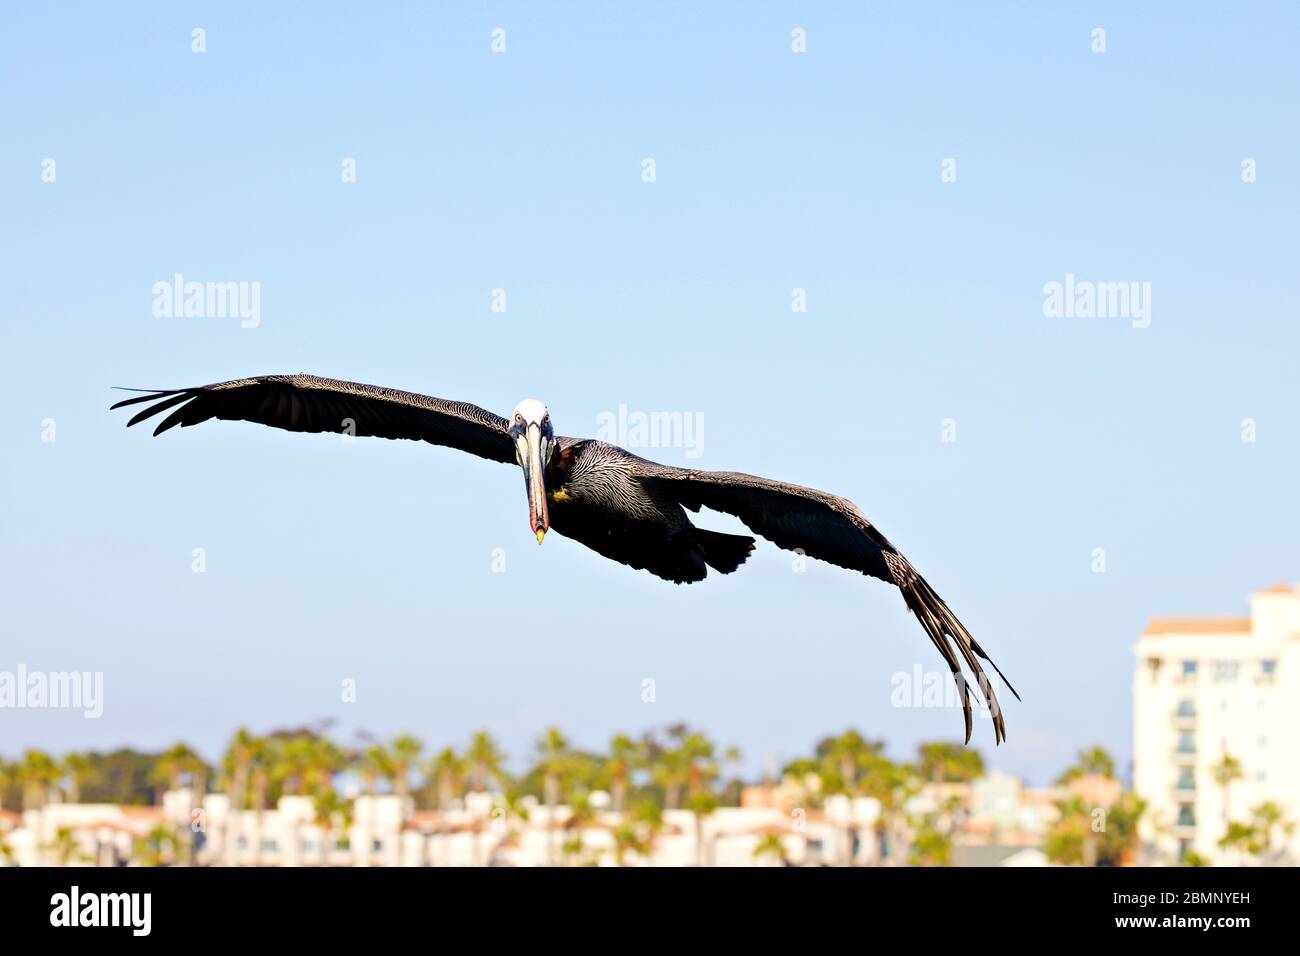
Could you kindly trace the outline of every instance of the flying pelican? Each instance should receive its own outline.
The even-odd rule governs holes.
[[[967,744],[972,736],[971,694],[957,657],[959,653],[975,678],[992,716],[997,743],[1006,739],[1003,715],[980,660],[988,662],[1018,700],[1018,694],[932,587],[849,500],[820,491],[745,474],[684,469],[651,462],[603,441],[556,437],[546,405],[532,398],[519,402],[509,420],[470,404],[375,386],[300,374],[261,376],[184,389],[156,390],[116,403],[111,408],[153,402],[131,418],[127,427],[173,408],[154,430],[155,436],[177,425],[190,426],[212,419],[249,421],[297,432],[329,432],[426,441],[522,468],[528,503],[529,529],[540,543],[551,528],[606,557],[679,584],[704,580],[709,567],[724,575],[735,571],[753,551],[755,538],[700,529],[685,514],[705,507],[736,516],[752,531],[777,545],[895,585],[950,669],[962,700]]]

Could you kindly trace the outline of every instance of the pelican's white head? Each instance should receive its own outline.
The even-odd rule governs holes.
[[[540,544],[549,526],[549,520],[546,501],[545,470],[554,451],[555,441],[548,411],[543,403],[534,399],[524,399],[515,407],[508,431],[514,441],[517,460],[524,472],[526,490],[529,501],[529,526]]]

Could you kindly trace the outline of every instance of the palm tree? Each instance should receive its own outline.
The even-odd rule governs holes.
[[[319,793],[332,787],[334,773],[345,764],[342,752],[328,739],[312,730],[281,737],[273,734],[273,745],[270,749],[271,770],[270,775],[273,781],[281,784],[284,794],[312,799]],[[295,851],[301,847],[301,839],[297,832],[288,835]]]
[[[257,740],[246,728],[239,728],[234,733],[223,757],[222,762],[227,781],[229,804],[232,811],[244,808],[248,795],[249,778],[257,747]]]
[[[876,760],[881,749],[881,744],[867,741],[857,730],[849,729],[837,737],[825,739],[818,744],[817,753],[823,762],[819,774],[823,783],[823,793],[841,793],[849,799],[842,835],[844,861],[852,866],[854,835],[852,798],[861,788],[860,776],[863,769]]]
[[[272,742],[265,738],[254,738],[250,745],[251,787],[252,806],[256,814],[253,861],[255,865],[260,865],[261,860],[265,813],[270,792],[273,774],[277,759]]]
[[[648,859],[653,855],[655,841],[663,826],[663,818],[662,811],[657,804],[649,800],[640,800],[632,804],[622,821],[614,832],[615,848],[615,858],[617,865],[624,867],[627,853],[633,852]]]
[[[1218,842],[1221,847],[1234,849],[1243,854],[1260,857],[1262,864],[1269,865],[1277,863],[1280,854],[1274,851],[1274,830],[1285,836],[1291,834],[1296,825],[1285,819],[1283,810],[1278,804],[1268,801],[1251,808],[1251,819],[1249,823],[1229,822],[1225,834]]]
[[[1099,746],[1093,746],[1079,752],[1076,757],[1076,762],[1063,773],[1057,782],[1061,785],[1067,784],[1083,776],[1101,776],[1107,779],[1113,779],[1115,770],[1114,760],[1105,749]]]
[[[234,733],[223,757],[222,763],[227,783],[228,806],[222,843],[226,865],[232,865],[234,861],[234,850],[237,815],[245,808],[248,797],[250,775],[258,750],[258,739],[245,728],[239,728]]]
[[[354,803],[342,799],[333,787],[316,792],[313,796],[315,820],[321,831],[321,839],[322,865],[329,865],[330,853],[339,841],[337,836],[339,832],[347,833],[353,819]]]
[[[334,775],[346,766],[346,758],[340,748],[324,736],[310,737],[301,781],[304,795],[313,797],[319,793],[332,789]]]
[[[1267,865],[1273,855],[1274,835],[1276,829],[1282,836],[1289,836],[1295,831],[1295,823],[1286,819],[1282,807],[1273,801],[1265,801],[1252,809],[1253,823],[1259,835],[1259,852]]]
[[[391,779],[393,768],[388,752],[381,746],[370,746],[360,756],[360,765],[359,774],[361,778],[367,795],[373,796],[378,793],[380,780]]]
[[[707,784],[718,776],[719,770],[715,755],[715,745],[701,732],[690,732],[682,738],[680,748],[686,767],[688,796],[693,796],[702,792]]]
[[[272,774],[274,780],[280,783],[284,794],[299,795],[306,791],[306,779],[311,773],[310,768],[315,756],[312,738],[304,735],[296,735],[277,742],[273,748],[274,762]]]
[[[479,731],[472,736],[470,745],[465,756],[471,768],[470,778],[474,792],[485,792],[489,780],[500,780],[502,773],[502,765],[505,758],[492,736],[486,731]]]
[[[968,783],[984,775],[984,763],[979,751],[956,744],[944,742],[933,742],[920,745],[919,751],[920,756],[919,769],[921,776],[935,784],[947,782]]]
[[[729,805],[738,805],[740,801],[741,790],[743,789],[743,781],[739,778],[733,776],[726,784],[724,790],[724,800]],[[737,766],[743,761],[742,751],[736,746],[728,746],[723,752],[721,764]]]
[[[81,787],[97,778],[95,766],[89,755],[78,753],[69,753],[62,758],[61,767],[65,788],[66,802],[75,804],[80,802]]]
[[[555,862],[554,846],[555,810],[560,798],[561,778],[570,757],[570,747],[569,742],[557,727],[551,727],[538,739],[539,767],[544,776],[544,799],[547,809],[547,848],[548,864],[553,866]]]
[[[641,749],[631,738],[623,734],[617,734],[612,738],[609,746],[610,755],[605,764],[605,770],[610,782],[610,790],[613,810],[621,815],[625,810],[630,774],[639,761]]]
[[[1225,752],[1221,761],[1210,767],[1210,774],[1214,776],[1214,781],[1223,791],[1223,822],[1227,823],[1229,816],[1229,789],[1232,784],[1243,777],[1242,762],[1231,754]]]
[[[40,750],[30,749],[25,752],[22,763],[18,767],[17,775],[22,787],[24,809],[32,809],[44,806],[49,800],[50,789],[63,777],[58,765],[50,755]]]
[[[470,768],[471,785],[474,792],[481,793],[485,791],[489,779],[500,781],[503,776],[502,764],[505,758],[495,741],[487,731],[478,731],[472,737],[465,758]],[[476,865],[480,863],[480,829],[478,819],[471,820],[473,846],[472,850],[473,860]]]
[[[657,748],[651,760],[651,779],[665,790],[665,809],[674,810],[679,807],[682,788],[688,783],[690,775],[686,754],[681,748]]]
[[[822,742],[818,749],[819,755],[837,771],[839,780],[839,791],[847,795],[852,795],[857,789],[859,772],[879,750],[879,745],[870,743],[857,731],[849,729],[839,736]]]
[[[159,755],[152,776],[158,790],[165,788],[171,791],[181,791],[188,779],[192,795],[192,802],[196,807],[201,799],[208,767],[193,750],[181,741]],[[179,854],[191,865],[194,861],[195,842],[190,824],[183,827],[184,836],[177,840]]]
[[[1219,839],[1218,844],[1221,848],[1234,850],[1244,855],[1252,855],[1258,851],[1258,835],[1254,827],[1249,824],[1232,821],[1227,824],[1224,836]]]
[[[162,866],[175,861],[178,852],[176,834],[164,824],[157,824],[146,835],[135,842],[135,855],[141,866],[148,867]]]
[[[401,734],[393,742],[389,751],[389,763],[391,767],[396,795],[403,798],[408,796],[410,788],[410,771],[417,761],[423,749],[423,743],[410,734]]]
[[[449,809],[459,789],[463,785],[466,773],[466,761],[451,747],[446,747],[436,755],[430,765],[429,776],[436,784],[436,802],[439,810],[444,813]]]
[[[639,836],[636,829],[630,821],[624,820],[618,824],[613,833],[615,864],[620,867],[626,866],[626,855],[630,852],[640,852],[641,845]]]
[[[8,789],[19,779],[19,767],[0,756],[0,810],[3,810]]]
[[[161,793],[163,789],[177,791],[183,789],[183,782],[187,777],[194,778],[202,775],[206,767],[196,753],[183,742],[179,742],[161,754],[156,761],[152,778],[160,793],[158,801],[161,805]]]
[[[571,834],[561,845],[561,853],[567,865],[583,865],[589,861],[584,861],[582,854],[584,850],[583,831],[595,818],[595,809],[591,804],[587,794],[583,793],[570,800],[570,813],[564,824],[566,830]]]
[[[715,812],[719,805],[717,795],[710,790],[701,789],[688,796],[687,805],[694,818],[695,863],[697,867],[704,867],[705,861],[703,831],[703,819]]]
[[[73,859],[83,859],[79,844],[72,828],[67,826],[59,826],[56,831],[55,837],[52,843],[46,848],[51,851],[59,866],[64,867],[69,866]]]
[[[466,772],[466,761],[451,747],[446,747],[436,755],[429,765],[427,778],[433,782],[435,787],[435,801],[439,814],[439,829],[442,839],[438,842],[445,846],[449,827],[447,815],[458,792],[464,783]]]
[[[1096,808],[1077,795],[1068,793],[1056,803],[1057,818],[1048,829],[1043,848],[1049,860],[1054,863],[1089,867],[1130,865],[1140,842],[1138,834],[1139,821],[1146,809],[1146,803],[1131,791],[1124,793],[1106,809],[1105,826],[1099,831],[1095,825]]]
[[[286,768],[290,773],[297,789],[297,794],[311,799],[314,805],[320,796],[333,792],[333,776],[345,766],[346,760],[340,748],[327,738],[317,733],[308,733],[288,742],[285,747],[287,758]],[[291,835],[296,851],[301,851],[301,836],[295,831]]]
[[[1223,791],[1223,821],[1226,829],[1229,825],[1230,813],[1230,805],[1229,801],[1231,784],[1244,776],[1241,761],[1225,752],[1221,760],[1211,768],[1212,775],[1215,782]]]

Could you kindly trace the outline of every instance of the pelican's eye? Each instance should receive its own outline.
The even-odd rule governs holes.
[[[516,412],[514,419],[515,424],[522,424],[523,420],[522,415]]]

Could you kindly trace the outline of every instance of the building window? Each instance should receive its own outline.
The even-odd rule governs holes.
[[[1182,660],[1181,676],[1184,681],[1190,682],[1195,680],[1198,672],[1198,662],[1195,660]]]
[[[1277,669],[1277,659],[1264,659],[1260,661],[1260,670],[1259,675],[1261,680],[1265,682],[1270,682],[1275,678]]]
[[[1177,750],[1180,754],[1192,754],[1196,753],[1196,742],[1194,733],[1185,731],[1179,734]]]
[[[1196,824],[1195,819],[1194,806],[1191,804],[1180,804],[1177,820],[1177,826],[1182,827],[1194,827]]]
[[[1219,660],[1215,662],[1214,677],[1216,683],[1225,683],[1237,681],[1239,666],[1239,662],[1235,660]]]
[[[1196,715],[1196,710],[1195,701],[1191,699],[1184,699],[1179,702],[1176,715],[1182,718],[1194,718]]]
[[[1188,767],[1186,768],[1180,768],[1176,788],[1181,791],[1195,791],[1196,787],[1195,782],[1195,773],[1193,768]]]
[[[1186,860],[1192,849],[1192,843],[1188,840],[1179,840],[1179,846],[1178,855],[1180,862]]]

